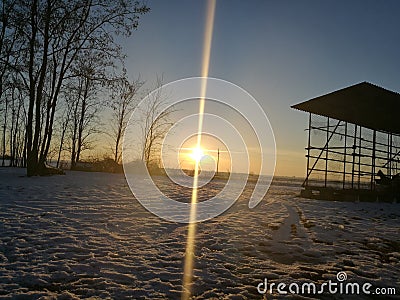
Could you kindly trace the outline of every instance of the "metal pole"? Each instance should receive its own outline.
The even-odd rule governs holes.
[[[389,175],[391,178],[392,174],[392,164],[393,166],[392,161],[392,133],[390,133],[390,137],[389,152],[389,163],[390,161],[389,166],[390,166],[389,169]]]
[[[375,164],[376,146],[376,130],[373,130],[373,147],[372,158],[371,175],[371,191],[374,190],[374,186],[375,172]]]
[[[355,151],[357,146],[356,147],[357,131],[357,125],[355,125],[355,131],[353,139],[353,143],[352,150],[353,148],[352,157],[353,155],[352,164],[352,174],[351,187],[353,190],[354,186],[354,182],[355,160],[355,155],[356,155]]]
[[[390,175],[390,157],[389,153],[390,145],[389,147],[390,139],[390,135],[388,132],[387,137],[387,170],[386,172],[389,177]]]
[[[343,189],[345,189],[346,173],[346,165],[347,147],[347,122],[345,122],[345,127],[344,144],[344,153],[343,170]]]
[[[323,148],[321,150],[318,156],[315,160],[312,167],[310,169],[307,174],[307,176],[305,180],[303,181],[302,186],[303,188],[305,185],[305,183],[309,177],[312,171],[318,162],[324,152],[327,145],[325,144]],[[329,137],[328,142],[329,142],[333,135],[336,131],[341,122],[342,121],[338,121],[338,122],[333,130],[333,131]]]
[[[308,176],[309,172],[310,158],[310,153],[311,135],[311,127],[312,117],[310,112],[309,115],[309,119],[308,134],[308,138],[307,155],[307,175],[306,179],[305,186],[308,186]]]
[[[329,148],[328,150],[329,142],[329,124],[330,119],[328,116],[327,120],[327,124],[326,145],[326,153],[325,170],[325,181],[324,186],[327,187],[328,168],[328,156]]]
[[[216,171],[216,175],[218,175],[219,169],[219,165],[220,155],[220,151],[218,147],[217,156],[217,164]]]
[[[361,170],[361,154],[362,138],[362,128],[360,125],[359,136],[359,144],[358,161],[358,190],[360,190],[360,186]]]

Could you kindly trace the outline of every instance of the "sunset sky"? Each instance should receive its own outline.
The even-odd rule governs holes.
[[[277,149],[276,175],[305,176],[305,156],[307,114],[290,109],[290,105],[363,81],[368,81],[394,91],[400,91],[400,34],[399,1],[248,1],[218,0],[216,7],[209,76],[227,80],[247,90],[260,104],[269,118],[275,134]],[[142,17],[138,29],[131,38],[122,40],[123,47],[128,56],[127,67],[129,75],[133,78],[139,75],[149,82],[155,81],[156,75],[164,74],[164,82],[201,75],[201,70],[206,1],[169,1],[155,0],[147,2],[152,11]]]

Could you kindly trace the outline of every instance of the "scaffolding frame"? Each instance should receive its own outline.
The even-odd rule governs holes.
[[[400,134],[370,129],[348,122],[318,115],[310,112],[308,120],[308,141],[306,149],[307,168],[306,176],[302,186],[305,190],[301,194],[308,197],[321,195],[325,198],[342,198],[346,195],[350,195],[350,199],[368,198],[372,200],[385,194],[377,188],[376,178],[378,169],[384,172],[390,179],[400,172]]]
[[[309,113],[308,132],[308,143],[306,149],[307,166],[306,171],[306,177],[303,183],[304,190],[301,195],[305,197],[341,200],[376,200],[391,201],[400,199],[400,124],[398,116],[400,109],[400,94],[367,82],[361,82],[291,106],[292,108]]]

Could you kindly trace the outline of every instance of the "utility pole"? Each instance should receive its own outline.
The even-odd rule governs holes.
[[[219,165],[220,151],[218,147],[217,156],[217,162],[216,171],[216,175],[218,175],[219,169]]]

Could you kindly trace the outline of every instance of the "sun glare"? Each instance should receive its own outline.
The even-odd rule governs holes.
[[[204,157],[204,153],[203,149],[199,148],[201,147],[195,147],[197,148],[193,148],[192,152],[190,153],[190,157],[196,162],[200,162],[203,157]]]

